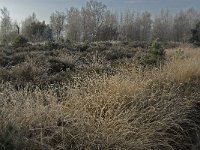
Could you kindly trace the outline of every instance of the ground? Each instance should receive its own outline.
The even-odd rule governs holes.
[[[77,150],[81,149],[94,150],[104,149],[135,150],[172,150],[199,149],[198,144],[198,138],[200,123],[200,88],[200,49],[187,45],[180,45],[174,48],[166,47],[166,57],[164,62],[160,66],[152,67],[137,66],[136,59],[138,51],[146,51],[148,46],[143,47],[125,43],[108,43],[94,43],[88,46],[81,44],[68,47],[61,47],[54,49],[49,49],[44,46],[40,46],[12,48],[10,47],[2,48],[0,59],[1,68],[0,77],[1,81],[0,88],[0,149],[64,149]]]

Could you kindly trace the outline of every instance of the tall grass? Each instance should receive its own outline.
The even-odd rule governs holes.
[[[126,149],[135,150],[156,150],[189,149],[196,144],[194,133],[198,133],[199,125],[196,120],[199,118],[190,112],[195,111],[195,106],[200,102],[200,92],[199,88],[200,82],[200,49],[184,48],[184,57],[176,57],[175,50],[167,50],[168,61],[164,66],[159,69],[155,69],[138,71],[133,65],[121,66],[121,72],[111,77],[96,75],[76,79],[77,81],[70,85],[62,85],[58,87],[51,86],[47,89],[39,89],[29,90],[30,88],[26,88],[18,91],[9,84],[0,84],[0,118],[1,122],[0,127],[0,139],[6,138],[2,134],[6,131],[9,124],[13,124],[21,138],[23,143],[24,149],[71,149],[76,150],[80,149],[95,150],[117,149],[120,150]],[[16,138],[17,136],[13,135],[11,144],[19,143]],[[6,149],[6,142],[0,142],[0,149]],[[191,129],[187,128],[190,124]]]

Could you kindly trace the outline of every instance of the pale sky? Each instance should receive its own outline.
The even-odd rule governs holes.
[[[80,8],[84,5],[87,0],[0,0],[0,8],[5,7],[7,7],[10,12],[10,15],[13,20],[15,20],[19,21],[23,20],[28,16],[35,12],[38,19],[42,21],[42,20],[49,21],[49,17],[51,13],[57,10],[60,11],[65,11],[69,8],[73,6],[73,7]],[[200,0],[102,0],[100,1],[107,5],[108,9],[112,9],[111,10],[120,12],[128,8],[140,12],[142,12],[146,10],[154,14],[158,13],[162,9],[166,9],[170,10],[170,12],[174,13],[180,10],[184,10],[192,7],[199,11],[200,9]]]

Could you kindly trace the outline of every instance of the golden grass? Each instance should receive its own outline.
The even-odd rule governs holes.
[[[200,49],[184,48],[184,57],[171,58],[177,54],[172,50],[168,50],[167,55],[171,57],[170,60],[162,69],[147,70],[143,72],[139,72],[132,66],[121,68],[121,73],[111,77],[94,75],[83,79],[77,79],[76,83],[69,86],[63,85],[57,88],[52,86],[47,90],[42,90],[36,89],[32,91],[25,89],[17,92],[11,85],[0,84],[0,118],[1,122],[0,127],[0,133],[3,133],[8,123],[14,124],[22,137],[26,149],[74,149],[101,150],[112,149],[121,150],[126,149],[135,150],[164,149],[168,150],[186,148],[190,143],[184,143],[184,128],[179,124],[187,119],[188,111],[193,108],[194,104],[199,102],[200,90],[198,90],[200,74]]]
[[[164,70],[164,71],[166,78],[167,78],[172,81],[176,81],[181,83],[182,82],[186,82],[192,79],[200,76],[200,66],[199,68],[200,62],[200,49],[184,48],[183,50],[182,48],[183,54],[184,55],[179,58],[175,57],[176,59],[173,58],[166,66]],[[172,54],[173,56],[177,55],[174,50],[173,53],[172,50],[168,53],[172,53]]]

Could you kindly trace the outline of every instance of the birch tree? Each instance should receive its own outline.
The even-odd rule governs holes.
[[[64,29],[64,24],[66,19],[66,15],[62,12],[56,11],[56,12],[51,14],[50,19],[50,25],[54,35],[56,41],[59,41],[62,33]]]
[[[1,41],[4,43],[8,43],[9,41],[9,33],[10,33],[12,29],[12,25],[9,11],[8,10],[5,6],[4,8],[0,9],[1,15],[1,27],[0,25],[1,29]]]
[[[96,34],[100,32],[99,31],[105,20],[106,5],[105,5],[101,2],[93,1],[95,0],[91,0],[87,2],[85,7],[82,8],[82,12],[83,33],[84,39],[89,39],[90,41],[94,41],[99,40],[99,35]]]
[[[80,40],[81,36],[81,15],[79,10],[73,7],[71,7],[67,12],[67,20],[66,31],[67,37],[69,40],[79,42],[81,39]]]

